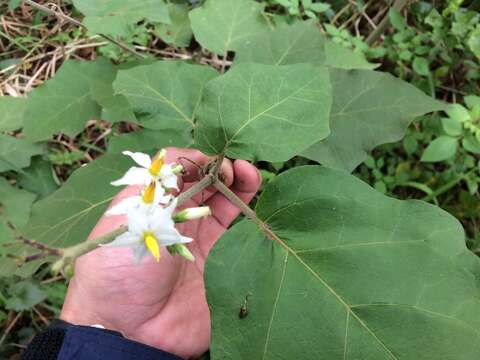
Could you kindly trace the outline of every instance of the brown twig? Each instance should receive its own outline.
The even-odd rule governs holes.
[[[83,29],[87,29],[87,27],[83,24],[77,20],[70,17],[64,14],[53,10],[43,5],[39,4],[34,1],[30,0],[24,0],[24,2],[37,9],[47,13],[63,20],[71,23]],[[122,49],[134,55],[139,58],[143,59],[147,57],[139,53],[125,44],[116,40],[109,36],[104,34],[97,34],[106,40],[116,45]]]
[[[378,26],[368,37],[365,42],[370,46],[374,44],[383,34],[388,28],[390,25],[390,21],[389,14],[387,13]],[[394,9],[398,11],[399,12],[407,5],[408,5],[409,0],[396,0],[392,7]]]

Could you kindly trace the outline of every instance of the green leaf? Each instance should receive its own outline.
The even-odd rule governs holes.
[[[127,157],[120,155],[105,155],[75,171],[61,188],[49,196],[35,203],[32,209],[31,217],[23,232],[26,238],[42,242],[52,246],[62,247],[75,244],[85,240],[119,189],[109,183],[121,177],[127,169],[133,165]]]
[[[380,65],[374,64],[368,62],[363,54],[359,52],[355,52],[339,44],[337,44],[332,41],[327,41],[325,45],[326,59],[326,65],[331,67],[349,70],[350,69],[364,69],[371,70],[376,68]]]
[[[17,265],[15,261],[13,259],[5,257],[0,257],[0,278],[3,277],[10,277],[14,275],[17,269]],[[1,223],[0,225],[0,230],[1,228]],[[1,236],[0,238],[0,243],[1,241]]]
[[[311,3],[313,4],[309,5],[309,9],[318,13],[321,13],[327,11],[329,8],[330,10],[331,5],[326,3]]]
[[[19,228],[25,226],[29,218],[31,206],[35,199],[36,195],[21,189],[11,186],[5,178],[0,177],[0,206],[1,204],[0,218],[3,221],[8,221],[16,227]]]
[[[54,173],[51,164],[47,161],[43,160],[40,156],[33,159],[31,166],[19,174],[17,178],[17,182],[22,188],[38,195],[39,199],[46,197],[56,190],[58,187],[54,177]]]
[[[464,97],[464,100],[468,107],[472,109],[475,107],[480,107],[480,96],[470,95]]]
[[[14,275],[24,279],[30,278],[32,275],[36,273],[39,268],[43,265],[47,263],[50,263],[59,258],[53,256],[49,256],[49,257],[38,259],[31,261],[28,262],[17,268]]]
[[[417,201],[399,201],[380,194],[358,179],[343,172],[315,166],[294,168],[275,178],[262,194],[256,209],[258,215],[279,239],[271,241],[252,221],[245,220],[228,230],[215,245],[208,258],[205,270],[207,295],[212,321],[211,356],[216,359],[380,359],[422,359],[469,360],[477,357],[480,340],[480,290],[478,286],[479,259],[466,249],[463,230],[457,220],[439,208]]]
[[[14,283],[10,285],[7,291],[10,295],[5,304],[5,308],[11,310],[17,311],[17,312],[29,310],[34,306],[40,303],[46,299],[46,294],[35,284],[31,282],[27,281],[21,281],[23,282]]]
[[[145,19],[151,22],[156,22],[169,23],[170,21],[167,6],[163,0],[144,0],[140,1],[130,0],[110,0],[106,1],[88,0],[73,0],[75,7],[85,15],[84,23],[91,32],[96,33],[108,34],[118,36],[127,36],[132,33],[135,25],[140,21]]]
[[[459,104],[451,104],[447,107],[446,111],[449,116],[450,117],[461,123],[471,121],[471,116],[469,112],[466,108]]]
[[[427,59],[425,58],[416,56],[413,61],[412,66],[414,71],[418,74],[424,76],[429,76],[430,74],[429,63]]]
[[[463,132],[463,128],[462,123],[457,120],[458,119],[450,118],[441,118],[442,126],[447,135],[454,136],[460,136]]]
[[[85,124],[88,120],[100,117],[101,108],[93,98],[91,90],[92,82],[101,82],[105,77],[105,61],[82,62],[70,60],[62,65],[56,76],[29,94],[27,106],[24,117],[24,134],[33,141],[47,140],[54,134],[62,132],[73,137],[83,130]]]
[[[246,62],[254,62],[272,65],[285,65],[303,63],[309,63],[315,65],[327,65],[346,69],[359,68],[373,69],[378,65],[368,63],[362,54],[354,52],[339,45],[325,39],[314,21],[300,21],[290,25],[286,24],[282,24],[276,27],[273,31],[267,30],[260,32],[254,36],[247,42],[240,45],[236,51],[235,64]]]
[[[427,96],[415,87],[386,73],[363,70],[354,70],[348,71],[337,69],[330,69],[330,75],[333,91],[333,104],[330,118],[331,134],[328,138],[315,144],[302,153],[305,157],[319,162],[327,166],[352,171],[364,160],[372,149],[379,145],[400,140],[404,135],[408,126],[415,117],[432,111],[445,109],[444,105]]]
[[[402,15],[395,9],[391,8],[388,14],[391,23],[394,28],[400,31],[405,29],[407,26],[406,22]]]
[[[475,55],[476,57],[480,59],[480,27],[477,26],[476,30],[472,31],[472,32],[469,37],[467,43],[470,49]]]
[[[20,6],[21,2],[21,0],[9,0],[8,3],[8,8],[10,11],[14,11],[16,8]]]
[[[120,70],[113,85],[116,94],[124,96],[137,116],[138,121],[142,126],[153,129],[175,129],[181,131],[190,131],[193,126],[197,110],[206,82],[215,77],[217,73],[211,68],[207,66],[193,65],[178,61],[159,61],[152,64],[139,66],[125,70]]]
[[[467,136],[462,140],[462,144],[463,148],[469,152],[476,154],[480,154],[480,144],[478,140],[473,136],[469,135],[471,136]]]
[[[257,33],[247,42],[241,44],[236,51],[235,63],[254,62],[271,65],[285,65],[301,63],[309,63],[315,65],[324,65],[326,61],[325,52],[325,39],[314,21],[306,21],[302,22],[297,22],[291,25],[286,24],[282,24],[276,27],[273,31],[267,30]]]
[[[0,99],[0,132],[4,131],[8,131],[15,130],[22,128],[23,124],[23,115],[26,105],[26,100],[23,98],[16,98],[8,96],[2,96]]]
[[[421,162],[436,162],[446,160],[453,157],[457,151],[458,143],[458,139],[448,136],[440,136],[431,142],[425,150],[421,158]]]
[[[168,5],[171,22],[170,24],[164,24],[160,23],[155,26],[155,33],[165,42],[176,47],[188,47],[193,35],[190,23],[188,6],[183,4],[170,4]]]
[[[202,6],[195,9],[190,12],[190,18],[191,24],[195,38],[203,47],[219,55],[225,55],[227,51],[236,50],[243,43],[248,42],[248,40],[259,32],[267,28],[267,24],[262,17],[263,6],[255,1],[247,0],[206,0]]]
[[[1,177],[0,178],[0,253],[5,252],[1,245],[15,241],[12,226],[17,229],[25,226],[29,218],[32,204],[37,196],[24,190],[19,189],[10,185],[8,181]],[[7,271],[8,265],[0,272],[0,276],[7,276]],[[7,261],[0,257],[0,262]]]
[[[328,72],[325,68],[317,68],[308,64],[277,66],[247,63],[236,66],[224,75],[212,80],[206,86],[203,100],[198,116],[198,122],[195,132],[195,145],[205,153],[214,154],[225,152],[228,157],[271,161],[284,161],[294,156],[316,141],[326,137],[329,133],[328,119],[331,103],[331,91]]]
[[[136,152],[146,152],[147,150],[158,149],[168,147],[188,147],[192,145],[193,141],[191,134],[186,132],[180,133],[178,131],[170,130],[155,130],[145,129],[132,133],[124,134],[110,139],[108,149],[108,153],[120,153],[126,150]]]
[[[32,143],[24,139],[19,139],[15,137],[6,135],[0,134],[0,172],[3,172],[11,170],[19,170],[30,165],[30,160],[32,156],[40,154],[44,151],[41,145]]]

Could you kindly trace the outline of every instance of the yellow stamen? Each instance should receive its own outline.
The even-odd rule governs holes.
[[[157,176],[159,173],[164,164],[164,160],[161,158],[157,159],[155,159],[152,163],[149,170],[152,175]]]
[[[154,200],[155,194],[156,184],[153,180],[144,191],[143,194],[143,202],[147,204],[152,204]]]
[[[144,238],[145,244],[147,248],[151,253],[157,262],[161,261],[160,260],[160,251],[157,240],[154,235],[150,233],[145,233]]]
[[[152,175],[157,177],[162,168],[164,164],[164,162],[166,155],[166,151],[167,150],[163,149],[157,153],[153,159],[152,163],[149,170]]]

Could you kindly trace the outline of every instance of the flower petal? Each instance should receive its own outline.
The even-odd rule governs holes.
[[[137,209],[130,210],[128,214],[128,228],[130,232],[136,234],[142,238],[144,232],[149,231],[149,215],[145,207],[141,207]]]
[[[174,189],[178,191],[179,189],[177,181],[177,176],[173,175],[162,179],[162,183],[165,188],[170,189]]]
[[[138,244],[142,242],[142,238],[137,235],[127,231],[127,232],[124,233],[116,237],[116,239],[112,242],[104,245],[102,246],[113,247],[121,247],[130,246]]]
[[[164,205],[169,203],[172,197],[172,195],[165,195],[165,193],[162,187],[159,187],[163,190],[162,191],[158,191],[159,189],[155,192],[154,200],[154,204],[156,205],[160,204]]]
[[[163,229],[158,231],[154,233],[156,237],[161,244],[161,245],[166,246],[172,245],[178,243],[187,243],[193,241],[193,239],[188,237],[182,236],[176,229],[172,228],[173,229]]]
[[[143,243],[136,246],[133,249],[133,251],[134,261],[136,265],[140,264],[142,259],[146,256],[148,256],[149,252],[144,243]]]
[[[172,165],[170,164],[165,164],[161,169],[160,173],[160,177],[162,185],[166,188],[169,189],[174,189],[179,190],[177,182],[177,175],[175,175],[172,171]]]
[[[123,200],[118,204],[109,209],[108,211],[104,214],[108,216],[119,215],[123,215],[128,213],[130,209],[133,209],[139,206],[141,202],[141,197],[139,196],[133,196]]]
[[[152,178],[148,170],[143,168],[131,167],[122,178],[115,181],[111,182],[111,185],[115,186],[130,185],[135,185],[139,184],[144,185],[148,184]]]
[[[173,213],[175,209],[177,206],[177,202],[179,201],[175,197],[169,206],[165,208],[165,211],[170,218],[172,218]]]
[[[149,169],[152,163],[151,159],[149,155],[144,153],[138,152],[123,151],[122,154],[131,157],[136,163],[144,168]]]

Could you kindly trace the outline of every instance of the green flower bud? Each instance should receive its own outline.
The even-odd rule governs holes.
[[[195,259],[193,255],[189,250],[184,244],[173,244],[175,245],[167,246],[167,249],[171,255],[176,256],[174,255],[179,255],[189,261],[194,261]]]

